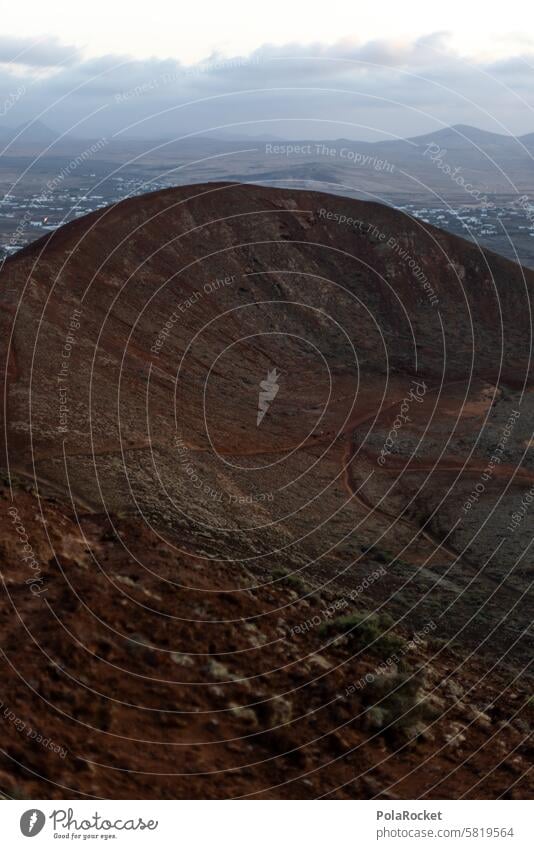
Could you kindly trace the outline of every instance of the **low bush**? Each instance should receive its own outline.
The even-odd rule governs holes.
[[[338,617],[322,624],[318,632],[324,636],[336,634],[346,634],[350,641],[352,647],[356,649],[363,649],[368,648],[370,652],[385,657],[395,654],[404,647],[405,643],[402,637],[391,632],[386,633],[391,626],[392,620],[387,614],[377,615],[366,611],[362,611]]]

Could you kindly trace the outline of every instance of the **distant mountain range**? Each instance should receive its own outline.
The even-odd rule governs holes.
[[[20,125],[16,127],[0,127],[0,142],[26,145],[36,143],[52,143],[59,138],[59,134],[37,119]]]
[[[241,182],[263,182],[282,181],[289,186],[331,191],[338,185],[340,191],[385,199],[401,196],[435,201],[437,197],[456,203],[476,203],[492,195],[516,196],[534,191],[534,132],[517,138],[464,125],[457,125],[412,138],[367,142],[348,139],[324,140],[307,139],[292,141],[253,137],[234,139],[201,136],[164,144],[158,155],[163,163],[175,161],[177,154],[198,162],[200,151],[206,154],[232,152],[229,156],[188,167],[188,179],[234,179]],[[154,142],[129,142],[127,147],[150,151],[147,155],[153,158]],[[121,154],[116,142],[103,152],[105,158]],[[248,152],[235,153],[243,143]]]
[[[459,205],[478,205],[501,196],[505,201],[526,193],[531,197],[534,189],[534,132],[518,138],[490,132],[463,125],[457,125],[431,133],[405,139],[393,139],[376,142],[363,142],[345,139],[319,141],[307,139],[288,142],[256,142],[256,151],[217,162],[217,172],[210,164],[209,179],[225,178],[241,181],[321,189],[397,202],[399,198],[432,204],[443,202]],[[195,151],[214,148],[215,140],[195,139]],[[176,142],[172,149],[181,152],[188,144]],[[208,173],[204,164],[195,177],[206,177]],[[229,144],[219,140],[218,145]]]
[[[47,171],[53,180],[60,172],[70,175],[66,180],[74,190],[89,177],[101,186],[108,176],[132,181],[129,186],[151,184],[156,172],[160,186],[212,181],[228,181],[292,189],[325,191],[356,198],[381,201],[399,207],[420,210],[424,219],[427,208],[498,207],[520,204],[523,221],[518,221],[514,238],[521,240],[516,249],[507,247],[507,241],[489,242],[489,246],[514,258],[517,252],[522,261],[531,264],[531,233],[529,205],[534,199],[534,132],[515,137],[460,124],[417,136],[370,142],[343,138],[319,140],[313,139],[282,140],[271,134],[261,137],[221,132],[218,138],[215,132],[175,139],[145,140],[114,137],[95,139],[61,136],[39,120],[14,128],[0,128],[0,144],[6,148],[3,160],[4,174],[9,181],[23,170],[30,175],[34,158],[39,157],[39,178],[45,179]],[[479,234],[485,238],[493,232],[491,228]],[[90,176],[92,171],[98,172],[98,177]]]
[[[151,144],[164,142],[178,144],[198,143],[218,141],[223,143],[244,142],[258,143],[269,142],[288,145],[309,144],[344,144],[361,148],[387,150],[404,149],[408,146],[415,147],[437,144],[450,150],[460,151],[479,147],[486,150],[513,151],[523,148],[534,152],[534,132],[516,136],[509,134],[492,132],[468,125],[458,124],[432,132],[405,138],[388,139],[380,141],[367,141],[347,138],[301,139],[285,139],[274,134],[249,134],[224,130],[207,132],[202,135],[190,137],[181,142],[179,136],[145,139],[121,137],[123,143]],[[25,143],[33,141],[53,142],[63,135],[40,120],[33,120],[17,126],[0,126],[0,140],[14,140],[18,138]],[[77,144],[84,139],[68,134],[63,138]]]

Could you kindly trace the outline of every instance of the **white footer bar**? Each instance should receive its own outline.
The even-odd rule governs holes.
[[[2,846],[29,845],[29,838],[35,838],[34,848],[65,844],[155,847],[186,847],[190,849],[293,849],[366,849],[371,846],[445,849],[451,847],[506,847],[510,849],[530,849],[534,848],[533,805],[527,801],[401,801],[387,802],[365,801],[142,801],[134,800],[99,801],[3,801],[1,808]]]

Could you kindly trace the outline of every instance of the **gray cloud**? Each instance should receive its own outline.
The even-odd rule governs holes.
[[[76,135],[106,135],[117,132],[123,136],[174,137],[225,125],[239,125],[234,131],[256,135],[264,133],[313,138],[348,136],[361,139],[412,135],[440,128],[444,124],[471,123],[493,131],[528,132],[534,130],[534,117],[520,98],[531,98],[534,52],[491,63],[467,61],[450,48],[447,33],[438,32],[413,40],[357,42],[347,40],[331,45],[263,45],[246,57],[227,58],[215,54],[195,66],[186,67],[174,60],[140,60],[111,55],[90,59],[69,59],[72,50],[51,38],[26,52],[24,62],[56,67],[57,71],[36,81],[30,75],[14,77],[0,68],[0,103],[21,81],[28,89],[11,110],[8,122],[25,121],[43,112],[43,121],[63,132],[79,120],[84,120]],[[26,49],[22,40],[0,39],[0,58]],[[100,110],[93,118],[86,118],[94,110]]]
[[[10,65],[19,64],[31,67],[48,68],[70,65],[81,61],[81,54],[78,48],[61,44],[57,38],[49,37],[35,39],[0,35],[0,63]]]

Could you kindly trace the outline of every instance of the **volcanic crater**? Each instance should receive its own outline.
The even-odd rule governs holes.
[[[1,273],[2,361],[5,367],[5,504],[11,499],[38,542],[49,591],[46,603],[20,586],[24,571],[11,544],[5,546],[3,572],[8,596],[23,613],[17,639],[25,642],[30,624],[49,648],[52,676],[47,683],[28,659],[20,668],[33,682],[32,711],[46,694],[48,723],[61,735],[53,704],[75,698],[75,713],[92,727],[86,746],[71,719],[67,736],[86,772],[45,759],[20,769],[20,780],[44,796],[67,784],[81,794],[149,793],[145,775],[162,769],[155,752],[133,753],[123,740],[144,733],[130,676],[149,677],[148,692],[135,690],[146,711],[184,710],[199,675],[209,689],[194,699],[194,721],[164,719],[158,739],[187,747],[199,795],[276,795],[280,774],[275,763],[298,745],[301,755],[290,755],[291,794],[349,796],[351,780],[365,796],[381,795],[394,782],[400,795],[456,793],[454,782],[440,784],[440,745],[456,738],[451,719],[422,743],[437,772],[417,773],[418,753],[411,747],[394,758],[394,779],[388,782],[364,741],[377,734],[389,758],[407,743],[399,732],[381,737],[379,718],[355,723],[347,697],[315,727],[300,700],[275,710],[269,694],[311,685],[319,714],[330,690],[338,694],[376,665],[372,651],[356,661],[348,635],[326,648],[320,627],[285,649],[291,671],[280,666],[285,651],[268,647],[337,598],[351,598],[350,610],[393,617],[386,627],[405,638],[431,625],[442,647],[425,638],[419,661],[430,673],[413,691],[430,698],[439,680],[463,664],[463,685],[476,688],[477,664],[499,659],[495,689],[511,686],[529,658],[527,589],[532,575],[529,517],[510,530],[513,515],[534,483],[531,302],[534,272],[383,205],[312,192],[223,183],[181,187],[130,199],[70,223],[7,260]],[[69,617],[69,634],[89,651],[87,679],[101,694],[92,708],[64,676],[70,662],[54,614]],[[173,785],[168,749],[158,792],[186,794],[182,756]],[[173,697],[168,656],[177,648],[188,660],[173,663],[184,679]],[[482,793],[507,792],[507,767],[500,767]],[[349,725],[324,747],[316,739],[338,720]],[[355,745],[365,747],[366,779],[349,756]],[[102,734],[121,738],[107,766]],[[474,786],[473,763],[461,772],[462,793]],[[213,769],[233,772],[222,785],[203,775]],[[468,752],[481,745],[478,734],[462,734]],[[22,681],[13,677],[14,701],[23,706]],[[251,690],[235,683],[257,674],[262,682]],[[521,728],[513,726],[513,750],[522,751]],[[460,711],[453,721],[468,728],[475,720]],[[320,690],[309,653],[320,656]],[[105,696],[114,688],[120,698],[110,712]],[[452,763],[468,756],[451,742]],[[9,743],[12,759],[20,756],[16,735]],[[6,635],[7,654],[17,655],[17,644]],[[220,710],[225,740],[216,742]],[[102,612],[98,626],[85,607]],[[112,770],[133,769],[128,780]],[[114,677],[109,665],[129,672]],[[209,757],[198,741],[214,746]],[[483,758],[474,769],[491,769]]]

